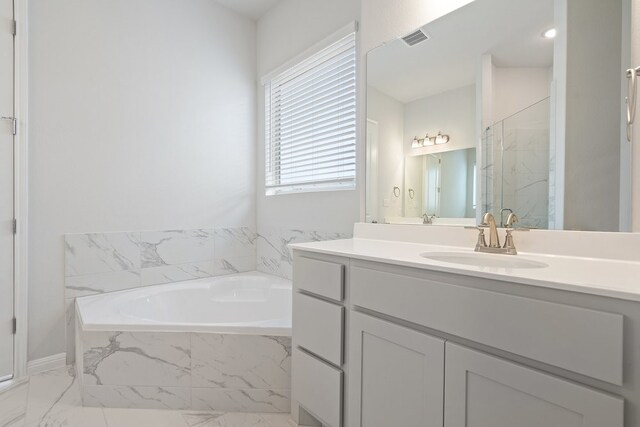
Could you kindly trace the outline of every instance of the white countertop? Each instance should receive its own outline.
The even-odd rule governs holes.
[[[504,281],[549,288],[610,297],[627,300],[640,301],[640,262],[558,255],[545,255],[534,253],[520,252],[516,257],[544,263],[549,267],[520,269],[485,267],[448,263],[425,258],[419,255],[426,252],[445,252],[474,253],[472,248],[371,239],[367,238],[354,238],[349,239],[297,244],[289,245],[292,249],[397,265]],[[497,257],[507,257],[511,255],[490,255]]]

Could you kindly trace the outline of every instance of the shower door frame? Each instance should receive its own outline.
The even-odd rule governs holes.
[[[13,380],[27,375],[28,316],[27,257],[28,229],[27,225],[28,215],[28,143],[26,122],[28,110],[27,106],[28,94],[27,78],[28,74],[27,63],[27,49],[28,45],[27,34],[27,0],[13,0],[13,10],[16,29],[14,40],[14,114],[17,119],[17,131],[14,137],[14,217],[16,221],[16,231],[14,235],[14,316],[16,320],[16,330],[14,337]]]

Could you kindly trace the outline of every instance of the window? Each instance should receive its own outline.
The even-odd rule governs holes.
[[[267,195],[286,193],[350,189],[355,189],[356,161],[356,52],[355,27],[349,31],[335,37],[333,43],[265,81],[265,135],[266,151],[265,186]]]

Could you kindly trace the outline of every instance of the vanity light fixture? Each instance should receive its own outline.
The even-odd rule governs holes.
[[[430,146],[446,144],[450,139],[449,135],[443,135],[440,131],[436,136],[430,137],[427,133],[423,139],[418,139],[417,135],[413,140],[411,144],[412,149],[420,148]]]
[[[553,39],[555,38],[557,34],[557,30],[555,28],[551,28],[546,30],[542,33],[542,37],[548,39]]]
[[[441,131],[440,133],[439,131],[438,134],[434,139],[435,139],[435,144],[438,145],[444,144],[450,141],[448,140],[450,139],[448,135],[442,135]]]

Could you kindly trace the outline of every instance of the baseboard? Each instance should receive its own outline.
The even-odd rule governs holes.
[[[57,354],[34,360],[27,362],[27,372],[29,376],[37,374],[46,371],[59,368],[66,366],[66,352]]]

